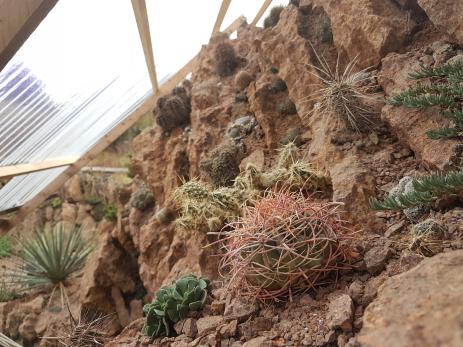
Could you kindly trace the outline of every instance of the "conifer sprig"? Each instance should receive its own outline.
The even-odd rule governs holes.
[[[430,79],[431,84],[425,84],[421,83],[395,95],[388,100],[388,103],[395,106],[403,106],[413,108],[423,109],[436,106],[440,108],[444,117],[451,121],[451,126],[444,126],[427,132],[428,137],[432,139],[443,139],[459,137],[463,136],[463,59],[454,63],[448,64],[438,67],[427,67],[422,64],[421,69],[408,75],[411,80],[419,80],[425,78]]]
[[[422,205],[428,204],[445,195],[454,194],[462,190],[463,190],[463,168],[462,170],[450,172],[446,174],[441,173],[437,173],[416,179],[412,180],[413,189],[411,192],[400,194],[392,195],[381,201],[375,198],[370,200],[370,204],[373,209],[380,210],[399,210]]]

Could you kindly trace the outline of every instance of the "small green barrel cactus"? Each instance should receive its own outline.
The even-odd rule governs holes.
[[[145,305],[143,309],[146,319],[142,332],[153,339],[159,336],[170,336],[172,333],[173,324],[186,317],[189,311],[196,311],[202,308],[206,300],[209,286],[209,282],[206,278],[197,277],[193,274],[180,278],[177,282],[173,282],[171,286],[161,288],[156,294],[154,301],[150,304]]]

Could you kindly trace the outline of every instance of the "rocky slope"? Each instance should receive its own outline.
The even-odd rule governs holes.
[[[199,63],[191,77],[191,124],[166,133],[158,125],[135,137],[132,168],[137,178],[131,183],[88,185],[86,177],[78,176],[72,179],[61,193],[64,203],[57,211],[45,206],[16,231],[26,231],[41,223],[62,220],[70,224],[79,223],[95,229],[97,248],[86,265],[83,276],[71,284],[74,305],[105,312],[116,312],[112,331],[121,332],[107,346],[349,346],[427,346],[459,346],[463,344],[459,292],[463,291],[463,282],[458,270],[462,265],[463,211],[461,201],[455,199],[412,221],[400,213],[371,211],[369,197],[387,194],[405,175],[416,176],[431,170],[453,168],[461,162],[462,147],[458,140],[430,140],[425,132],[443,121],[438,112],[411,109],[383,104],[384,99],[409,85],[408,74],[421,65],[436,66],[463,58],[462,6],[460,0],[299,0],[285,7],[276,26],[265,29],[243,26],[234,40],[219,34],[201,49]],[[328,175],[331,185],[331,200],[344,203],[345,218],[358,230],[356,244],[361,259],[352,270],[341,272],[337,281],[294,298],[292,302],[267,305],[246,302],[229,291],[218,273],[218,249],[207,246],[214,238],[203,233],[188,235],[176,231],[174,224],[156,217],[156,212],[172,209],[171,194],[183,179],[198,177],[210,181],[200,166],[218,147],[226,145],[235,148],[237,167],[242,170],[248,162],[260,168],[273,165],[278,147],[294,139],[308,160]],[[356,59],[356,69],[369,68],[369,84],[377,96],[372,106],[376,113],[375,122],[365,133],[348,131],[340,120],[326,112],[313,111],[315,101],[310,97],[321,87],[313,66],[320,66],[315,51],[334,67],[339,56],[341,65]],[[161,286],[189,273],[195,273],[214,280],[212,294],[202,312],[176,325],[177,337],[158,339],[151,344],[140,332],[143,321],[141,308]],[[0,303],[0,330],[30,345],[53,346],[54,340],[38,340],[38,336],[54,336],[61,330],[52,324],[63,319],[63,313],[50,312],[46,305],[48,292],[14,302]],[[445,252],[428,259],[408,248],[411,226],[432,217],[446,229],[446,237],[437,253]],[[215,48],[222,42],[231,43],[240,58],[239,67],[231,77],[221,77],[216,73]],[[85,196],[100,196],[119,207],[117,222],[103,221],[98,223]],[[154,200],[142,208],[135,207],[133,200],[143,188],[151,192]],[[253,78],[244,89],[237,77],[239,70],[246,70]],[[281,112],[281,105],[290,101],[295,105],[295,112]],[[272,88],[279,77],[287,87],[275,92]]]

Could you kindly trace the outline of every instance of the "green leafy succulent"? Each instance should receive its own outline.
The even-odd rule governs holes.
[[[171,335],[173,324],[186,317],[188,311],[195,311],[201,309],[206,301],[209,284],[209,280],[193,275],[188,275],[180,279],[176,282],[173,282],[171,286],[160,288],[156,294],[155,298],[152,303],[144,306],[143,310],[146,317],[146,321],[144,326],[142,332],[153,339],[159,336],[167,336]]]

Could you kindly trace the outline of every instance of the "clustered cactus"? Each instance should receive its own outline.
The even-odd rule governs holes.
[[[218,231],[225,221],[236,217],[241,212],[241,200],[236,189],[225,187],[214,190],[208,185],[198,180],[192,179],[175,190],[173,195],[173,199],[179,206],[181,210],[181,216],[175,220],[176,225],[182,230],[197,230],[205,232],[213,232]]]
[[[348,259],[347,253],[350,231],[339,217],[338,210],[339,204],[316,202],[301,192],[292,193],[286,189],[275,192],[270,192],[253,206],[246,207],[243,217],[227,226],[221,233],[224,256],[221,263],[221,271],[229,273],[231,289],[239,291],[241,295],[263,300],[273,299],[282,300],[320,284],[328,274],[343,267]]]
[[[146,321],[142,330],[143,333],[151,337],[152,340],[159,336],[171,336],[174,323],[186,317],[189,311],[196,311],[202,308],[206,300],[209,286],[209,282],[207,279],[193,275],[188,275],[178,280],[177,282],[173,282],[171,286],[160,288],[156,294],[153,302],[144,306],[143,310],[146,317]]]
[[[240,70],[237,74],[235,78],[235,87],[238,91],[242,91],[246,88],[247,88],[250,83],[254,78],[249,72],[245,70]]]
[[[154,111],[156,123],[165,131],[168,132],[172,130],[177,127],[180,127],[189,123],[190,119],[190,105],[185,103],[181,95],[170,94],[170,95],[165,96],[158,99],[156,107]]]
[[[280,78],[276,78],[268,87],[268,90],[272,93],[276,94],[284,91],[287,90],[287,86],[284,80]]]
[[[284,7],[282,6],[276,6],[271,9],[269,14],[268,17],[266,17],[263,24],[264,26],[264,28],[270,28],[276,26],[279,21],[282,10],[283,12]]]
[[[222,145],[213,150],[209,155],[209,156],[201,161],[199,166],[200,170],[206,174],[211,179],[215,186],[229,186],[233,184],[233,180],[239,173],[238,148],[234,145]]]
[[[277,110],[280,114],[285,115],[290,115],[298,113],[295,105],[290,99],[287,99],[279,104],[277,108]]]
[[[147,208],[152,206],[155,202],[153,193],[147,187],[143,186],[133,194],[131,198],[130,203],[131,207],[133,207],[142,211],[146,210]]]
[[[180,216],[175,222],[181,230],[197,230],[205,232],[216,232],[226,223],[234,220],[241,215],[243,205],[250,204],[266,190],[278,186],[284,186],[293,189],[300,189],[313,192],[326,190],[330,184],[326,176],[321,172],[313,168],[308,162],[299,159],[299,151],[294,143],[287,143],[280,151],[276,165],[270,170],[263,171],[251,164],[238,176],[234,180],[233,186],[214,189],[205,183],[197,180],[191,180],[185,183],[174,191],[173,199],[180,208]]]
[[[224,77],[232,75],[240,64],[240,60],[236,54],[234,48],[230,43],[223,42],[218,44],[215,50],[214,54],[216,65],[216,70],[219,76]]]

